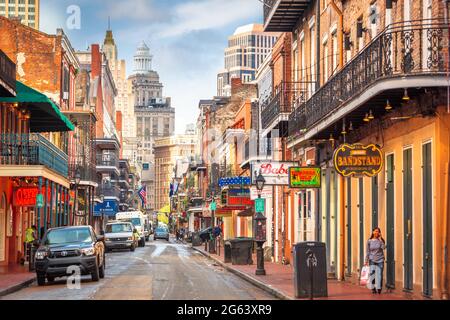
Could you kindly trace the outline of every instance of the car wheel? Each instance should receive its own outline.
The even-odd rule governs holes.
[[[38,286],[44,286],[46,282],[46,279],[45,274],[37,274],[37,280]]]
[[[100,277],[99,272],[98,259],[97,259],[94,267],[94,271],[91,274],[92,281],[97,282],[99,281]]]
[[[55,281],[55,277],[49,276],[47,276],[47,280],[49,283],[53,283]]]
[[[103,263],[101,267],[99,269],[99,278],[103,279],[105,276],[105,259],[103,259]]]

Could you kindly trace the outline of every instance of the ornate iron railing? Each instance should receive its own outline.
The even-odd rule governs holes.
[[[449,27],[442,20],[435,19],[431,20],[425,20],[404,22],[390,25],[368,45],[339,72],[323,86],[308,100],[300,104],[292,113],[289,120],[289,136],[294,137],[309,129],[350,100],[360,94],[370,86],[383,79],[416,75],[444,75],[448,70],[448,45]]]
[[[121,192],[119,187],[115,185],[103,185],[96,188],[96,195],[99,196],[103,195],[105,197],[115,197],[119,199],[120,199],[121,195]]]
[[[42,136],[38,134],[15,134],[8,133],[4,134],[0,134],[0,165],[42,165],[63,176],[64,177],[68,177],[68,156],[54,145]]]
[[[118,169],[119,169],[119,161],[118,157],[114,154],[97,154],[96,159],[96,163],[97,167],[114,167]]]
[[[10,60],[2,50],[0,50],[0,80],[4,82],[10,88],[15,91],[16,89],[16,66],[13,61]]]
[[[84,161],[84,159],[78,158],[75,162],[71,163],[69,163],[69,180],[74,181],[77,170],[79,171],[80,175],[81,181],[85,181],[94,182],[97,180],[96,175],[96,171],[95,164],[93,163],[89,163]]]
[[[261,116],[262,125],[263,129],[267,129],[277,118],[281,113],[291,113],[293,109],[293,102],[299,100],[303,100],[305,91],[305,84],[300,82],[282,82],[280,85],[276,86],[271,96],[270,96],[264,101],[262,105]]]

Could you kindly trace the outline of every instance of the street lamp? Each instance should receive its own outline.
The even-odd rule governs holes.
[[[265,199],[261,199],[261,193],[263,190],[266,182],[264,178],[261,173],[260,173],[256,180],[256,187],[258,191],[258,198],[255,204],[255,209],[256,213],[254,219],[254,239],[258,246],[257,249],[257,269],[255,273],[257,275],[267,275],[264,267],[264,253],[263,246],[266,241],[266,228],[267,218],[263,214],[265,211]]]
[[[104,232],[104,210],[103,206],[104,200],[104,196],[102,193],[100,196],[100,200],[102,204],[101,208],[100,206],[102,220],[101,225],[101,230],[102,228],[101,232],[104,233],[103,230]]]
[[[217,203],[216,203],[214,194],[213,193],[211,205],[210,205],[212,224],[212,230],[209,251],[209,253],[211,253],[215,254],[216,252],[215,248],[216,246],[215,237],[214,239],[215,220],[215,212],[217,208]]]
[[[81,181],[81,174],[80,169],[81,168],[77,167],[74,177],[75,183],[74,187],[75,189],[74,209],[74,210],[72,218],[72,225],[74,225],[75,221],[75,216],[78,216],[78,187]]]

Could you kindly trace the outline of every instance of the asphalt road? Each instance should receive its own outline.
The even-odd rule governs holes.
[[[144,248],[139,248],[134,252],[122,251],[107,253],[107,260],[106,277],[95,283],[90,281],[90,276],[82,277],[80,289],[68,289],[66,278],[56,279],[55,283],[39,287],[35,284],[16,293],[3,297],[2,300],[265,300],[274,299],[274,297],[233,274],[230,273],[185,245],[162,240],[155,241],[151,240]]]

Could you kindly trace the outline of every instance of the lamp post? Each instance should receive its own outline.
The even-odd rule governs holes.
[[[209,250],[209,254],[210,253],[216,254],[215,245],[214,231],[215,227],[215,212],[217,208],[217,204],[215,200],[214,194],[213,193],[212,202],[210,206],[212,223],[212,230]]]
[[[101,193],[100,198],[102,204],[101,211],[101,215],[102,219],[101,220],[101,234],[103,234],[104,228],[104,210],[103,206],[104,200],[104,195],[102,194]]]
[[[261,199],[261,192],[263,191],[265,184],[265,180],[261,173],[260,173],[256,180],[256,187],[258,191],[258,198],[255,204],[254,231],[254,239],[257,244],[257,269],[255,273],[257,275],[267,275],[264,267],[264,254],[263,245],[266,241],[266,223],[267,219],[264,215],[265,209],[265,199]]]

